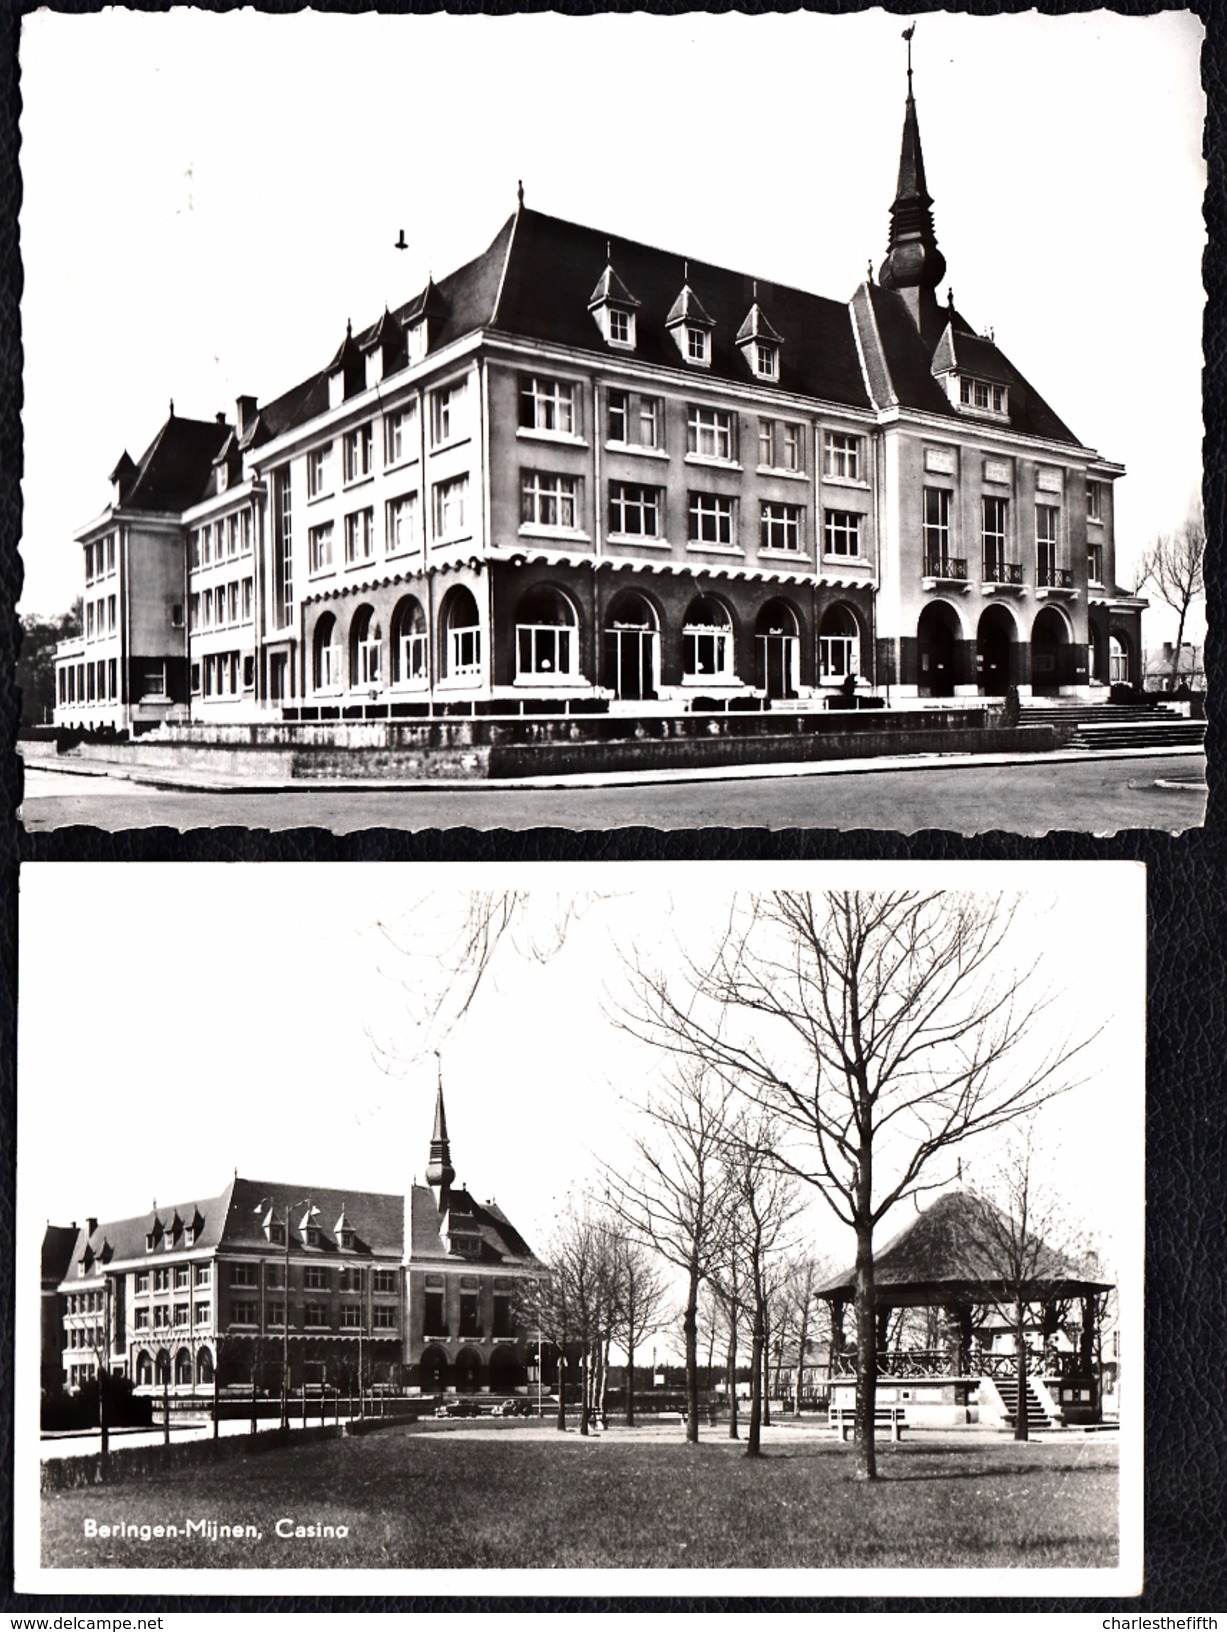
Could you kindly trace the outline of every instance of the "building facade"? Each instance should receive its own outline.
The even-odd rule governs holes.
[[[241,396],[232,422],[169,418],[140,462],[120,458],[107,511],[78,534],[85,557],[85,631],[58,655],[57,724],[146,729],[160,722],[392,720],[451,713],[678,711],[707,703],[810,709],[850,680],[904,703],[932,697],[1094,693],[1116,678],[1140,679],[1140,601],[1115,585],[1115,485],[1124,470],[1079,440],[995,344],[936,294],[946,267],[935,237],[910,73],[887,258],[848,300],[831,300],[608,235],[519,206],[481,256],[343,341],[325,367],[268,404]]]
[[[455,1179],[440,1087],[426,1184],[412,1183],[404,1195],[357,1192],[235,1178],[220,1194],[104,1224],[94,1217],[69,1230],[49,1225],[42,1258],[44,1387],[49,1359],[58,1359],[61,1385],[72,1391],[104,1370],[130,1378],[138,1389],[212,1390],[213,1385],[279,1391],[283,1374],[290,1388],[380,1386],[417,1393],[512,1391],[526,1384],[530,1348],[519,1318],[525,1287],[544,1267],[494,1202],[479,1204]]]

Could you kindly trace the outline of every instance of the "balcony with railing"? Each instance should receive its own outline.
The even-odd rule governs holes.
[[[1069,568],[1059,567],[1041,560],[1038,565],[1036,574],[1037,598],[1042,599],[1050,596],[1071,597],[1076,593],[1073,570]]]
[[[1025,587],[1022,563],[1008,562],[993,554],[985,554],[982,564],[982,591],[987,594],[996,591],[1017,590]]]
[[[967,559],[927,550],[923,559],[922,582],[924,588],[929,589],[941,584],[953,584],[968,589],[970,584],[967,567]]]

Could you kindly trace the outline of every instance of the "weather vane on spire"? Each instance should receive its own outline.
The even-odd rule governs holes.
[[[902,32],[902,37],[907,44],[907,67],[909,94],[911,96],[912,84],[911,42],[916,28],[916,23],[914,22]]]

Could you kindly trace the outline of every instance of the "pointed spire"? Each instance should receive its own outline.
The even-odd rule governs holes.
[[[915,103],[912,91],[911,40],[915,24],[903,34],[908,46],[908,89],[902,138],[896,199],[891,207],[891,220],[888,253],[879,272],[879,282],[884,288],[898,290],[913,289],[934,290],[945,274],[946,262],[937,245],[931,210],[932,199],[927,190],[922,149]]]
[[[437,1067],[437,1092],[435,1117],[430,1148],[430,1155],[425,1177],[428,1185],[441,1191],[446,1191],[455,1180],[455,1172],[450,1159],[450,1146],[447,1131],[441,1071],[441,1057],[436,1053]]]

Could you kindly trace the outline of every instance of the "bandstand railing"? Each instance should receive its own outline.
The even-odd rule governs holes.
[[[973,1348],[968,1355],[965,1367],[960,1368],[958,1355],[945,1350],[911,1349],[879,1351],[877,1355],[877,1374],[879,1378],[938,1378],[962,1376],[983,1376],[1013,1380],[1017,1371],[1017,1360],[1013,1353],[988,1352]],[[1047,1378],[1067,1378],[1084,1375],[1077,1354],[1050,1353],[1043,1356],[1031,1355],[1028,1359],[1028,1370],[1031,1375]],[[834,1359],[830,1373],[836,1377],[852,1377],[856,1375],[856,1358],[854,1354],[841,1354]]]

